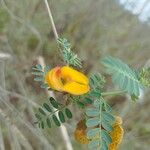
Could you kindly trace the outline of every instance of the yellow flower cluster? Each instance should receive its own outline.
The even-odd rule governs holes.
[[[69,93],[75,95],[80,95],[84,94],[88,92],[90,88],[89,87],[89,81],[87,77],[85,75],[78,71],[68,66],[64,66],[62,67],[56,67],[51,70],[47,73],[45,77],[45,81],[49,86],[51,88],[55,90]]]
[[[124,131],[121,125],[122,125],[122,119],[120,117],[116,117],[116,120],[113,126],[113,130],[114,131],[110,132],[111,139],[112,137],[112,142],[109,146],[109,150],[117,150],[118,147],[121,142],[123,137]]]
[[[85,120],[80,120],[77,125],[76,129],[74,133],[74,136],[76,140],[77,141],[82,144],[88,144],[89,142],[89,140],[86,135],[86,130],[87,128],[85,124]]]
[[[121,142],[123,137],[124,131],[121,125],[122,123],[122,119],[120,117],[116,117],[115,123],[113,125],[113,130],[114,131],[110,132],[110,135],[112,139],[112,143],[110,144],[109,145],[109,150],[117,150],[118,147]],[[85,120],[81,120],[77,125],[77,127],[74,133],[74,136],[77,141],[82,144],[88,144],[90,140],[87,138],[86,134],[86,130],[87,128],[85,124]]]

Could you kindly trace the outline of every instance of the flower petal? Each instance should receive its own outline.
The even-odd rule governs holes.
[[[46,78],[45,76],[46,81],[50,87],[50,88],[60,91],[62,91],[63,85],[61,79],[61,72],[60,67],[56,67],[50,71],[46,76]]]
[[[77,95],[81,95],[87,93],[89,90],[89,86],[87,85],[80,84],[76,82],[68,82],[70,83],[66,83],[63,88],[63,91],[65,91],[72,94]]]
[[[88,83],[88,79],[85,75],[74,69],[68,66],[63,66],[61,69],[61,74],[63,77],[64,78],[69,78],[73,81],[83,84],[87,85]]]
[[[55,69],[55,68],[51,70],[46,74],[45,78],[45,82],[49,85],[49,87],[54,89],[53,84],[52,86],[51,80],[52,74]]]

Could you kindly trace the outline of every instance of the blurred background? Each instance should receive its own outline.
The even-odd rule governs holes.
[[[39,84],[34,82],[31,73],[31,68],[36,62],[37,56],[42,56],[47,64],[52,67],[62,63],[59,55],[57,45],[52,30],[47,11],[43,0],[0,0],[0,150],[65,150],[65,143],[60,135],[60,131],[56,128],[42,130],[34,125],[35,118],[34,116],[35,110],[43,101],[47,101],[47,96],[44,90],[40,88]],[[144,66],[150,68],[150,0],[89,0],[49,0],[50,5],[59,35],[68,39],[72,43],[72,48],[80,57],[83,61],[83,70],[88,76],[93,72],[99,71],[104,75],[104,69],[100,63],[101,58],[107,55],[118,57],[136,69]],[[119,149],[122,150],[149,150],[150,144],[150,90],[146,89],[142,94],[138,103],[132,102],[127,96],[107,97],[108,102],[113,108],[115,115],[123,116],[123,125],[125,132],[123,141]],[[75,141],[73,135],[77,122],[80,120],[82,111],[75,106],[71,106],[74,117],[65,124],[74,150],[87,150],[87,146],[82,146]],[[113,87],[110,76],[106,76],[107,85],[104,90],[111,90]]]

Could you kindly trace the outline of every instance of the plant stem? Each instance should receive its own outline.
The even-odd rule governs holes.
[[[44,1],[46,5],[46,9],[47,7],[49,17],[52,25],[52,27],[56,41],[57,41],[58,37],[59,38],[56,28],[53,17],[51,11],[51,9],[50,8],[47,0],[44,0]]]
[[[118,95],[126,93],[126,91],[122,90],[118,91],[114,91],[110,92],[104,92],[103,91],[102,96],[107,96]]]

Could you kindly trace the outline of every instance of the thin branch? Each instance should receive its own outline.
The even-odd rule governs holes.
[[[56,28],[53,17],[51,11],[50,7],[47,0],[44,0],[48,13],[52,26],[52,27],[54,34],[56,40],[59,38]]]
[[[62,134],[65,145],[67,150],[73,150],[73,149],[68,133],[66,127],[63,125],[61,125],[60,129]],[[50,21],[52,25],[52,30],[53,30],[56,41],[57,41],[58,37],[59,38],[56,28],[53,17],[51,11],[50,7],[47,0],[44,0],[48,13],[50,20]],[[43,58],[42,57],[38,57],[40,58],[38,59],[41,65],[44,66],[45,66],[45,63]],[[54,93],[49,91],[46,91],[48,96],[50,96],[55,97]]]

